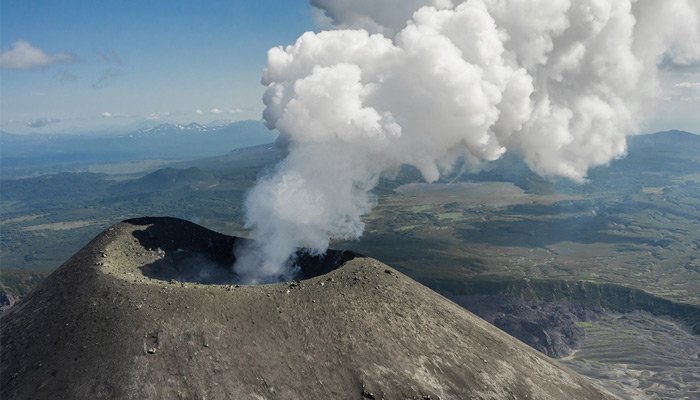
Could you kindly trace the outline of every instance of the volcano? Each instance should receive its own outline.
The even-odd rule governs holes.
[[[52,274],[35,291],[1,318],[0,397],[8,399],[483,399],[613,399],[593,383],[535,351],[429,289],[376,260],[350,252],[331,251],[323,257],[303,256],[299,261],[300,281],[250,286],[236,285],[230,267],[234,262],[232,248],[238,240],[175,218],[144,218],[125,221],[105,230]]]

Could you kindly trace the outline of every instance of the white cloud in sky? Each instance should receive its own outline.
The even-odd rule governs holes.
[[[106,111],[101,114],[103,118],[123,118],[127,117],[127,115],[119,113],[114,113],[107,111]]]
[[[9,49],[3,50],[0,54],[0,67],[10,69],[16,69],[23,70],[44,67],[54,64],[67,63],[74,63],[79,60],[74,54],[63,51],[53,54],[48,54],[42,50],[35,47],[25,40],[18,40],[11,45]]]
[[[691,89],[700,89],[700,82],[682,82],[674,84],[674,88]]]
[[[244,113],[243,109],[237,107],[225,108],[214,107],[210,109],[209,109],[208,113],[211,114],[218,115],[227,113],[232,114]],[[203,115],[205,114],[201,109],[197,109],[195,112],[199,115]]]
[[[700,82],[688,81],[682,81],[673,84],[668,92],[661,100],[669,102],[679,101],[682,103],[692,103],[700,101]]]

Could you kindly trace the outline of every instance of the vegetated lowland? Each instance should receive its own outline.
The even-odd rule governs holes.
[[[512,154],[477,171],[447,177],[437,184],[422,184],[418,172],[406,167],[395,180],[383,180],[375,191],[379,206],[365,218],[366,233],[358,242],[337,242],[335,247],[351,249],[379,259],[463,305],[542,352],[559,358],[578,371],[597,378],[609,389],[627,398],[682,398],[700,394],[699,338],[700,330],[700,154],[700,136],[672,131],[630,138],[628,157],[591,171],[586,184],[545,180],[530,171],[518,157]],[[238,147],[233,135],[223,136],[207,157],[186,162],[183,155],[125,159],[106,163],[15,165],[0,183],[2,282],[4,291],[21,297],[35,284],[37,274],[50,272],[102,230],[120,220],[140,216],[168,215],[186,219],[227,234],[243,235],[242,199],[257,177],[285,156],[283,149],[271,144],[239,149],[220,156],[221,149]],[[264,130],[260,123],[252,123],[245,129]],[[630,341],[637,336],[648,340]]]

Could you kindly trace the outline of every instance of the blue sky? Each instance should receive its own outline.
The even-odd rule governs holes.
[[[312,9],[305,0],[207,1],[51,1],[3,0],[0,6],[0,46],[4,54],[21,40],[47,57],[31,65],[0,69],[0,121],[2,129],[13,132],[90,130],[136,126],[146,121],[161,122],[206,122],[219,119],[259,119],[262,108],[260,76],[266,61],[266,50],[277,45],[291,43],[303,32],[316,29]]]
[[[0,68],[0,129],[12,132],[66,132],[108,130],[126,130],[149,124],[168,122],[188,123],[193,121],[203,123],[220,120],[260,119],[262,110],[260,77],[269,47],[292,44],[300,34],[309,30],[319,30],[312,8],[306,0],[150,1],[2,0],[0,4],[0,49],[3,55],[21,51],[31,52],[33,63],[8,67]],[[641,129],[648,132],[675,128],[700,133],[700,65],[688,68],[662,71],[661,81],[666,93],[657,105],[657,111]]]

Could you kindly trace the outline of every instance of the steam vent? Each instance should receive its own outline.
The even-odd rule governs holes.
[[[107,229],[65,263],[26,299],[1,318],[0,395],[3,399],[470,399],[613,399],[587,380],[528,347],[427,288],[378,261],[348,252],[330,252],[324,259],[307,257],[302,262],[303,281],[254,286],[236,286],[231,283],[232,246],[236,240],[185,221],[171,218],[144,218],[125,221]]]

